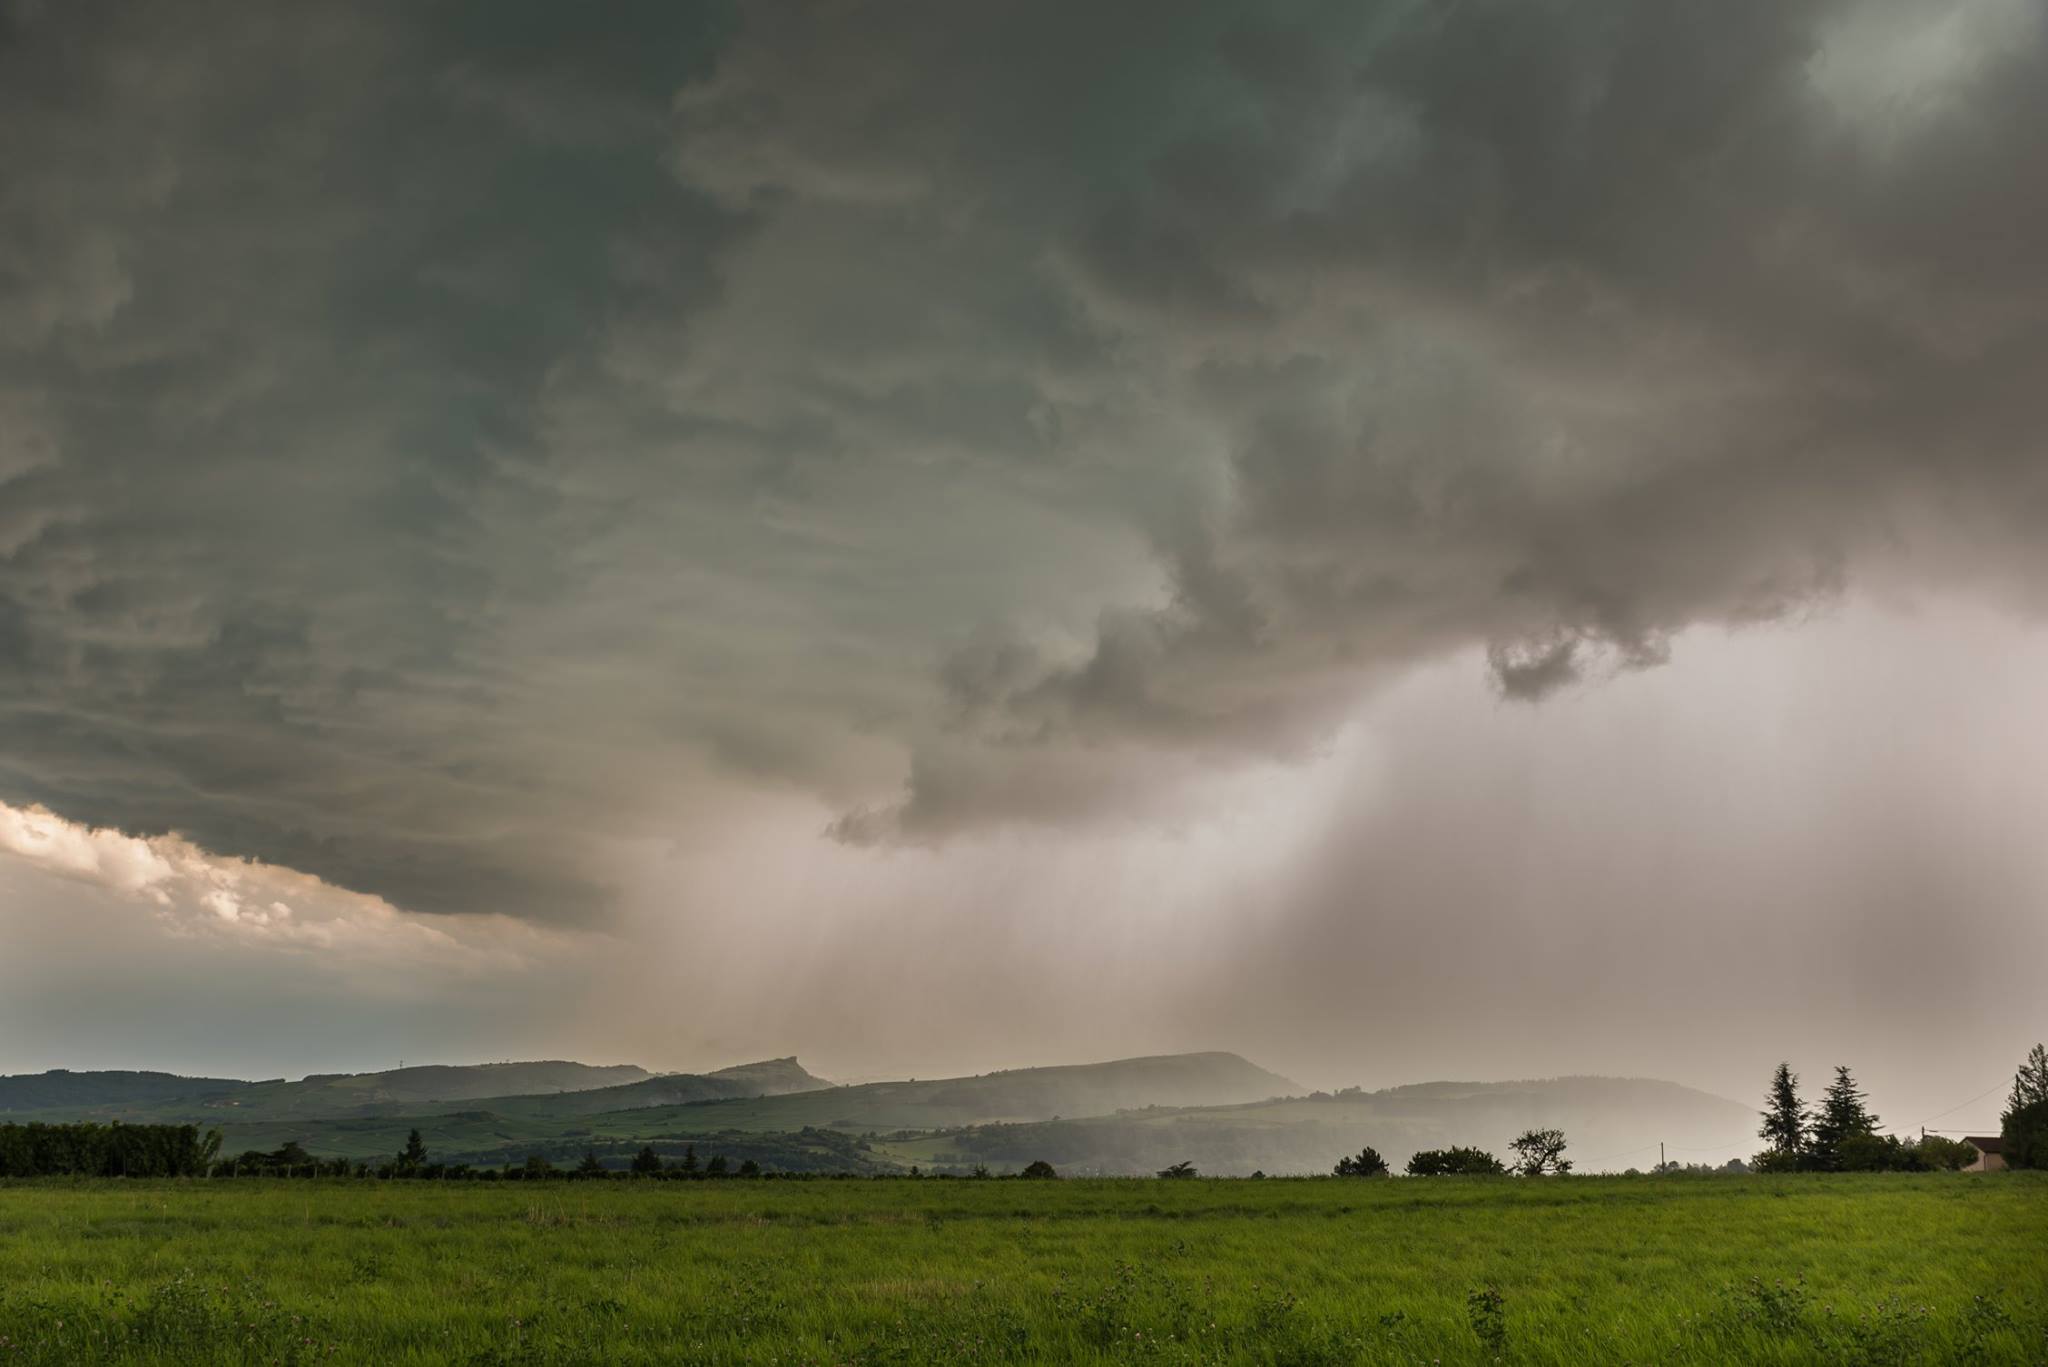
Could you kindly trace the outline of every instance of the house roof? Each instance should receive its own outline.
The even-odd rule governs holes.
[[[2002,1154],[2002,1137],[1994,1136],[1987,1137],[1971,1136],[1966,1136],[1964,1141],[1977,1149],[1984,1154]]]

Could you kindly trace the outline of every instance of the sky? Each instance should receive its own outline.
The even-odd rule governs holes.
[[[1604,1072],[1666,1077],[1749,1099],[1781,1057],[1814,1079],[1848,1062],[1899,1126],[1999,1084],[2048,1024],[2037,968],[2048,948],[2048,399],[2048,13],[2032,0],[1500,0],[775,3],[119,3],[0,1],[0,1070],[141,1066],[240,1075],[555,1055],[685,1069],[795,1052],[828,1077],[912,1076],[1195,1048],[1230,1048],[1313,1086]]]

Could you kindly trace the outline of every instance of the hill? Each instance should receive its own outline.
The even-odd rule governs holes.
[[[1204,1174],[1326,1173],[1337,1158],[1370,1143],[1398,1169],[1418,1149],[1472,1144],[1505,1156],[1508,1140],[1528,1127],[1560,1127],[1571,1144],[1567,1154],[1583,1172],[1654,1166],[1662,1140],[1675,1160],[1720,1162],[1756,1149],[1756,1111],[1735,1102],[1668,1082],[1646,1079],[1570,1077],[1495,1083],[1430,1082],[1367,1093],[1356,1089],[1228,1107],[1159,1108],[1151,1111],[1033,1124],[986,1125],[884,1145],[898,1160],[943,1168],[983,1163],[1000,1171],[1043,1158],[1065,1171],[1111,1175],[1150,1173],[1178,1161],[1192,1161]]]
[[[243,1080],[191,1077],[148,1071],[73,1071],[59,1069],[37,1074],[0,1076],[0,1113],[56,1111],[89,1112],[108,1107],[146,1106],[177,1100],[219,1096],[254,1085]]]
[[[299,1080],[254,1082],[137,1072],[50,1073],[0,1079],[0,1113],[10,1119],[187,1122],[223,1129],[233,1147],[271,1147],[293,1138],[328,1153],[367,1157],[382,1152],[395,1121],[401,1141],[410,1122],[420,1121],[447,1146],[487,1148],[559,1136],[590,1115],[721,1099],[749,1099],[830,1087],[790,1057],[734,1065],[708,1074],[652,1075],[635,1065],[597,1066],[561,1061],[421,1066],[363,1074],[315,1074]]]
[[[1754,1151],[1756,1115],[1749,1107],[1664,1081],[1587,1077],[1487,1083],[1449,1082],[1311,1094],[1231,1053],[1207,1053],[1003,1071],[975,1076],[831,1086],[788,1057],[698,1074],[652,1076],[641,1070],[558,1062],[422,1068],[261,1083],[152,1074],[54,1074],[0,1080],[0,1097],[15,1098],[9,1118],[187,1119],[222,1128],[228,1152],[274,1149],[293,1139],[315,1153],[372,1159],[395,1153],[415,1126],[437,1160],[497,1164],[536,1153],[559,1159],[595,1150],[608,1160],[650,1141],[667,1153],[694,1142],[704,1151],[823,1170],[968,1169],[984,1163],[1000,1173],[1042,1158],[1071,1174],[1145,1174],[1184,1159],[1215,1175],[1326,1172],[1336,1158],[1371,1143],[1398,1168],[1414,1150],[1466,1143],[1504,1153],[1511,1136],[1532,1125],[1561,1127],[1580,1171],[1651,1166],[1663,1139],[1675,1160],[1717,1162]],[[834,1133],[859,1144],[858,1163],[839,1152]]]
[[[884,1082],[844,1089],[818,1101],[834,1103],[840,1114],[827,1123],[836,1128],[879,1127],[895,1122],[900,1127],[938,1127],[1020,1120],[1101,1115],[1152,1106],[1205,1106],[1234,1104],[1299,1093],[1299,1085],[1231,1053],[1209,1052],[1134,1058],[1095,1064],[1018,1069],[935,1081]]]
[[[0,1108],[14,1115],[48,1119],[221,1122],[231,1116],[258,1119],[319,1118],[408,1112],[513,1092],[561,1094],[650,1079],[648,1071],[633,1065],[596,1066],[562,1060],[471,1065],[429,1065],[358,1074],[314,1074],[293,1082],[281,1079],[260,1082],[190,1077],[151,1072],[56,1072],[0,1079]]]
[[[756,1095],[774,1095],[822,1089],[836,1084],[811,1074],[802,1067],[795,1056],[773,1059],[723,1068],[703,1076],[729,1080],[753,1088]]]
[[[227,1109],[268,1118],[317,1117],[395,1113],[446,1103],[466,1102],[511,1093],[574,1093],[649,1079],[650,1073],[634,1065],[597,1066],[568,1061],[550,1060],[469,1065],[425,1065],[371,1073],[310,1075],[298,1081],[258,1083],[204,1103],[209,1110]]]
[[[750,1100],[829,1090],[833,1085],[806,1072],[794,1057],[732,1067],[707,1074],[673,1074],[650,1077],[628,1083],[567,1093],[545,1093],[459,1098],[422,1109],[423,1114],[484,1110],[500,1117],[547,1121],[618,1111],[635,1111],[724,1100]]]
[[[968,1077],[830,1087],[790,1058],[703,1074],[650,1077],[624,1085],[573,1092],[481,1097],[405,1107],[361,1104],[324,1114],[280,1108],[274,1096],[259,1095],[255,1104],[240,1104],[247,1092],[199,1112],[202,1121],[223,1128],[227,1150],[270,1149],[294,1139],[315,1153],[365,1158],[389,1154],[416,1125],[432,1153],[448,1161],[493,1162],[558,1148],[646,1140],[677,1141],[739,1134],[792,1136],[811,1129],[851,1133],[946,1130],[1004,1121],[1040,1121],[1168,1104],[1242,1101],[1300,1090],[1295,1085],[1232,1054],[1210,1053],[1120,1060],[1106,1063],[1020,1069]],[[779,1095],[760,1095],[756,1087],[815,1084]]]
[[[1015,1069],[967,1077],[870,1083],[763,1098],[696,1102],[633,1118],[633,1125],[756,1131],[794,1131],[812,1127],[852,1131],[935,1130],[985,1124],[1102,1115],[1151,1106],[1229,1105],[1298,1092],[1299,1086],[1228,1052],[1141,1057],[1101,1063]]]

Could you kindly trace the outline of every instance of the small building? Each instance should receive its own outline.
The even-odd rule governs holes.
[[[1971,1172],[1991,1172],[2005,1170],[2007,1166],[2002,1149],[2002,1137],[1966,1136],[1963,1141],[1977,1150],[1977,1157],[1961,1170]]]

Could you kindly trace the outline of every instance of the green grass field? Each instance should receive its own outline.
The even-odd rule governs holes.
[[[575,1362],[894,1363],[1128,1361],[1228,1363],[2048,1363],[2048,1181],[2034,1174],[1700,1179],[1157,1181],[875,1181],[489,1184],[265,1181],[0,1183],[0,1362]]]

